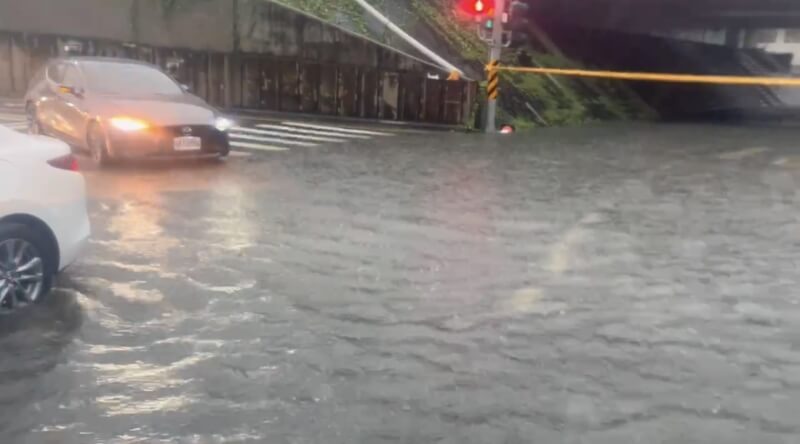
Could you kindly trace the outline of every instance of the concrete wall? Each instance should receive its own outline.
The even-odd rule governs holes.
[[[275,3],[258,0],[217,0],[193,1],[190,7],[179,1],[175,10],[165,11],[161,0],[0,0],[0,31],[5,31],[109,40],[161,47],[220,52],[237,51],[328,63],[345,63],[354,65],[406,70],[428,68],[425,63],[376,43]]]
[[[0,95],[11,96],[21,95],[27,88],[29,79],[34,72],[48,59],[54,54],[57,38],[35,38],[31,39],[35,45],[25,45],[25,40],[22,35],[0,32]]]
[[[154,46],[223,52],[230,52],[234,50],[234,2],[230,0],[209,0],[202,2],[193,2],[191,8],[182,8],[169,12],[164,12],[161,0],[136,0],[136,13],[132,16],[135,32],[134,42]],[[119,0],[105,0],[111,3]]]
[[[678,30],[649,33],[652,35],[701,43],[705,43],[721,45],[725,44],[726,40],[726,30],[722,29],[685,29],[683,30]]]
[[[135,0],[0,0],[0,31],[11,31],[57,35],[64,35],[126,41],[133,41],[133,29],[131,19],[131,13]]]
[[[354,65],[404,70],[428,68],[424,63],[381,45],[285,7],[261,0],[239,0],[238,9],[238,37],[240,51],[329,63],[345,63]]]

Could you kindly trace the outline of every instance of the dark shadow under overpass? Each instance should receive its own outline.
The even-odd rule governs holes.
[[[749,28],[800,27],[800,1],[796,0],[536,0],[530,2],[533,14],[541,21],[555,21],[585,26],[612,29],[642,30],[669,29],[691,27],[724,28],[728,27]]]

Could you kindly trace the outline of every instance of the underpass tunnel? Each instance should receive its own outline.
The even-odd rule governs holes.
[[[530,53],[553,55],[574,66],[546,66],[633,72],[759,77],[792,77],[800,74],[800,3],[783,0],[756,1],[748,0],[733,0],[722,2],[715,0],[653,0],[645,1],[609,0],[590,1],[580,0],[530,2],[528,17],[530,39],[514,51],[517,64],[542,66],[531,60]],[[698,119],[786,119],[800,116],[800,88],[793,87],[680,84],[628,81],[623,84],[637,95],[663,119],[693,120]],[[592,83],[579,79],[564,79],[572,83],[585,84]]]

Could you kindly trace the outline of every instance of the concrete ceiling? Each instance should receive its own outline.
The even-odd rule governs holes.
[[[692,27],[720,28],[729,27],[755,28],[800,27],[800,0],[528,0],[533,7],[532,13],[540,20],[557,21],[604,28],[640,30],[657,29],[668,29]]]

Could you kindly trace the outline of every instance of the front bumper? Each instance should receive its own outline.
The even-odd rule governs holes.
[[[209,125],[187,125],[185,126],[153,127],[140,131],[126,132],[110,128],[108,135],[109,154],[113,157],[120,159],[172,158],[226,156],[230,150],[228,134]],[[185,136],[199,137],[201,141],[201,149],[192,151],[175,151],[174,142],[176,138]]]

